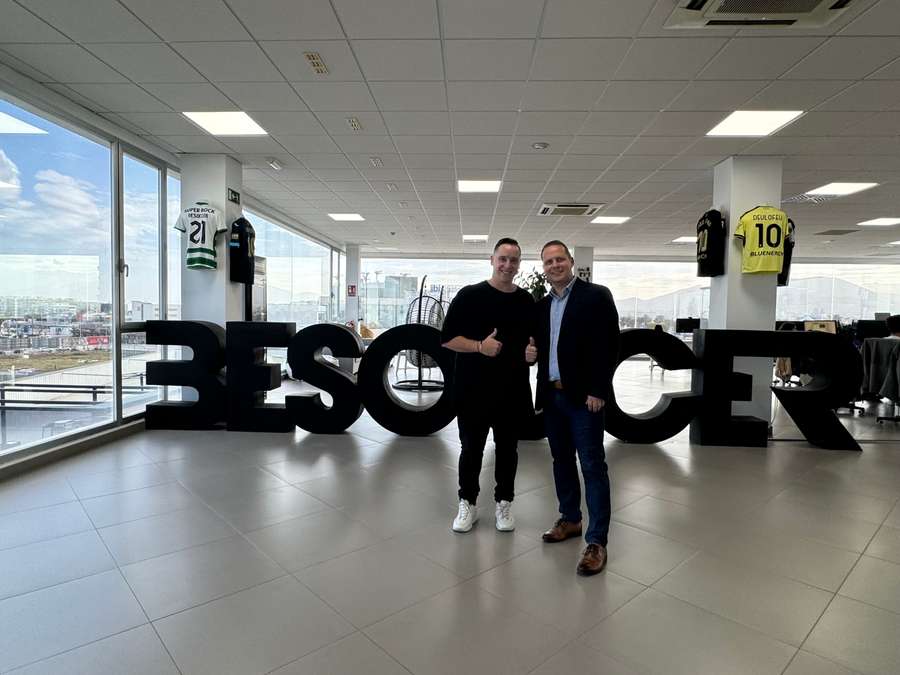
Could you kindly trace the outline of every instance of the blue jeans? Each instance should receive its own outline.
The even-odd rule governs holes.
[[[585,535],[585,543],[606,546],[611,515],[610,486],[603,442],[604,422],[604,411],[593,413],[588,410],[585,404],[575,405],[566,398],[561,390],[553,390],[544,409],[545,426],[553,460],[553,471],[561,518],[576,524],[582,520],[580,483],[576,463],[576,450],[584,481],[589,520]]]

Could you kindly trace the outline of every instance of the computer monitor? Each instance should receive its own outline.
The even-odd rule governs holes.
[[[689,318],[676,318],[675,331],[677,333],[691,333],[696,329],[700,329],[700,319],[688,317]]]
[[[875,338],[888,337],[889,333],[887,325],[884,320],[860,320],[855,323],[855,331],[856,339],[861,340],[868,338]]]
[[[833,320],[811,321],[803,321],[804,331],[816,331],[825,332],[833,334],[837,334],[837,322]]]

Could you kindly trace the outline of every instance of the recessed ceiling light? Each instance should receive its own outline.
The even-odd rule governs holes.
[[[858,223],[858,225],[863,226],[890,226],[900,224],[900,218],[886,218],[878,218]]]
[[[304,52],[304,56],[315,73],[319,75],[324,75],[328,74],[328,69],[321,56],[318,52]]]
[[[385,185],[388,192],[394,192],[398,190],[398,187],[396,183],[391,182],[387,182]]]
[[[9,115],[5,113],[0,112],[0,134],[46,134],[47,132],[43,130]]]
[[[465,193],[496,193],[500,191],[502,181],[498,180],[458,180],[458,191]]]
[[[707,133],[706,136],[757,137],[767,136],[777,131],[801,116],[804,111],[743,111],[739,110],[732,113]]]
[[[875,187],[879,183],[846,183],[837,182],[827,184],[809,191],[804,194],[813,195],[827,195],[842,196],[852,194]]]
[[[486,242],[488,238],[488,234],[466,235],[465,234],[462,236],[463,242]]]
[[[278,171],[282,170],[282,165],[274,158],[269,158],[266,160],[268,164],[273,170]]]
[[[356,213],[329,213],[328,215],[332,220],[339,221],[363,221],[365,220],[360,214]]]
[[[383,167],[385,165],[381,157],[374,156],[369,157],[369,161],[372,167],[379,168]]]
[[[399,208],[407,208],[408,206],[408,202],[406,201],[398,201],[398,203],[397,203]]]
[[[682,236],[675,239],[673,239],[671,243],[685,244],[690,243],[696,243],[697,236]]]
[[[631,219],[629,217],[598,216],[589,222],[591,223],[602,224],[621,224],[626,222]]]
[[[266,131],[244,112],[240,111],[230,112],[183,112],[185,116],[212,135],[221,136],[248,136],[267,135]]]
[[[362,126],[358,118],[354,117],[347,117],[346,121],[350,129],[354,131],[362,131]]]
[[[536,150],[545,150],[549,148],[550,147],[549,143],[545,142],[534,142],[531,147]]]

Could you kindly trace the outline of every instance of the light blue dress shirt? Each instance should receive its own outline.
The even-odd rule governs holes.
[[[552,381],[560,380],[559,366],[558,362],[557,349],[562,318],[571,292],[572,287],[575,281],[574,277],[563,290],[561,294],[557,294],[555,290],[551,286],[550,331],[549,370],[549,380]]]

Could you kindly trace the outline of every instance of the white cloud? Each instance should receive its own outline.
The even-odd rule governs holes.
[[[21,193],[21,183],[19,175],[19,170],[15,163],[0,148],[0,203],[16,201]]]

